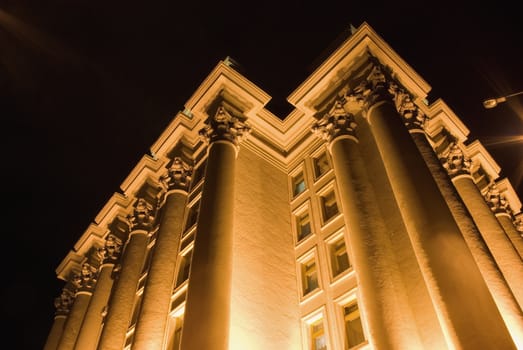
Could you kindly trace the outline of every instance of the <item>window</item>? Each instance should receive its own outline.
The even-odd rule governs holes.
[[[309,325],[311,344],[311,350],[326,350],[327,348],[325,331],[324,330],[323,319],[320,319]]]
[[[327,153],[323,152],[322,154],[314,158],[313,159],[313,166],[315,179],[317,179],[330,170],[330,165],[328,159]]]
[[[199,201],[194,204],[194,205],[190,207],[188,212],[186,222],[185,229],[186,233],[190,228],[196,224],[199,212]]]
[[[309,260],[301,264],[302,274],[303,294],[304,296],[315,290],[319,287],[318,280],[318,276],[317,269],[314,257]]]
[[[176,324],[176,328],[174,332],[173,339],[173,345],[172,349],[175,350],[180,350],[181,342],[182,329],[183,321],[181,318],[178,318]]]
[[[336,240],[328,245],[329,252],[333,278],[337,276],[351,267],[349,259],[347,249],[343,235]]]
[[[193,189],[194,188],[199,184],[202,179],[204,175],[206,163],[204,161],[198,168],[197,167],[193,173],[192,180],[192,184],[191,188]]]
[[[343,309],[345,328],[346,335],[348,347],[350,349],[365,342],[366,341],[360,316],[358,305],[356,300],[354,300],[346,305]]]
[[[302,213],[301,213],[296,216],[297,240],[299,242],[310,235],[312,233],[310,217],[308,210]]]
[[[192,250],[189,250],[185,255],[181,255],[180,258],[181,259],[178,271],[178,275],[176,283],[176,287],[180,286],[183,283],[188,279],[190,270],[190,266],[192,257]]]
[[[324,222],[326,222],[332,218],[337,214],[339,213],[338,206],[337,206],[335,194],[333,190],[331,190],[331,191],[325,194],[320,197],[322,213]]]
[[[301,172],[296,175],[292,177],[292,183],[293,195],[294,197],[305,191],[306,187],[305,180],[303,172]]]

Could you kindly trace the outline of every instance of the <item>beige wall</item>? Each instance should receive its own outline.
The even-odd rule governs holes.
[[[236,194],[234,220],[234,247],[230,349],[238,350],[279,349],[300,349],[299,312],[293,236],[291,229],[287,175],[245,148],[241,148],[238,158],[236,177]]]

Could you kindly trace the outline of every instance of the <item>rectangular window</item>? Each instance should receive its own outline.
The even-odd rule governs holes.
[[[324,222],[326,222],[332,218],[339,213],[339,212],[334,191],[331,190],[331,191],[320,197],[323,217]]]
[[[325,153],[323,153],[317,157],[313,158],[313,163],[314,173],[315,179],[317,179],[330,170],[330,165],[328,159],[327,153],[323,152]]]
[[[303,172],[301,172],[296,175],[292,177],[293,195],[294,197],[305,191],[306,187],[305,179],[304,176]]]
[[[327,348],[326,337],[324,329],[323,320],[324,319],[320,319],[311,324],[309,330],[310,330],[311,344],[311,350],[326,350]]]
[[[300,214],[296,217],[297,235],[297,241],[299,242],[310,235],[312,232],[310,219],[309,212],[307,211],[305,212]]]
[[[356,300],[347,305],[343,308],[344,314],[345,328],[348,347],[350,349],[365,342],[366,341],[361,320],[358,305]]]
[[[180,350],[181,343],[182,327],[182,321],[181,319],[177,322],[177,326],[174,333],[173,338],[173,350]]]
[[[195,188],[203,178],[205,170],[206,163],[204,161],[199,167],[195,169],[192,175],[191,183],[192,181],[191,189]]]
[[[187,216],[185,228],[185,232],[195,225],[196,224],[199,212],[199,201],[196,203],[191,207],[189,209]]]
[[[339,239],[329,244],[329,249],[332,271],[333,277],[337,276],[341,273],[349,269],[350,265],[346,244],[343,235]]]
[[[319,287],[318,280],[318,276],[316,264],[314,258],[302,264],[302,274],[303,294],[304,296],[315,290]]]
[[[176,287],[180,286],[183,283],[188,279],[189,275],[192,256],[192,250],[191,250],[184,255],[180,256],[181,259],[178,272],[178,276],[176,284]]]

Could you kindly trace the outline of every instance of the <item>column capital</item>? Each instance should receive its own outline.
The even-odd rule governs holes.
[[[247,124],[245,120],[238,117],[226,110],[223,104],[218,107],[216,112],[213,117],[209,116],[205,122],[206,126],[199,131],[199,134],[202,139],[208,143],[211,143],[215,141],[222,140],[229,141],[235,145],[238,145],[242,140],[246,138],[251,131],[251,127]]]
[[[179,189],[187,191],[191,178],[193,167],[187,164],[179,157],[175,157],[171,165],[168,169],[166,174],[160,177],[160,181],[164,188],[168,191],[175,189]]]
[[[516,217],[513,223],[514,223],[515,228],[518,233],[522,238],[523,236],[523,217]]]
[[[442,151],[439,157],[442,164],[451,178],[456,176],[465,174],[470,175],[470,171],[472,163],[471,159],[465,156],[463,151],[456,142],[452,142],[446,150]]]
[[[355,135],[355,129],[357,128],[357,124],[355,121],[354,115],[346,111],[344,107],[345,98],[341,98],[336,100],[332,108],[315,122],[312,124],[311,128],[312,132],[328,142],[332,141],[339,136],[343,135],[347,135],[357,139]]]
[[[83,263],[80,272],[75,274],[72,279],[72,283],[75,287],[77,292],[80,291],[92,291],[96,283],[97,277],[97,269],[88,263]]]
[[[154,207],[143,198],[139,198],[137,201],[132,214],[128,214],[127,218],[129,222],[131,231],[138,230],[145,230],[149,231],[153,225],[155,217],[153,216]]]
[[[98,258],[100,259],[101,265],[106,264],[115,264],[119,258],[121,253],[121,249],[123,245],[123,241],[112,234],[108,234],[106,238],[104,247],[97,250]]]
[[[355,102],[364,109],[368,110],[374,105],[382,101],[388,101],[394,104],[398,113],[404,121],[406,127],[410,130],[418,129],[423,130],[424,124],[426,119],[425,115],[414,102],[410,93],[405,89],[401,87],[399,83],[392,78],[385,67],[374,58],[371,70],[367,77],[357,86],[354,89],[346,91],[346,99],[350,102]]]
[[[488,188],[484,196],[485,200],[494,214],[503,214],[507,213],[507,214],[511,215],[511,211],[510,208],[509,203],[504,194],[501,193],[495,183],[491,183]]]
[[[60,295],[54,299],[54,304],[56,311],[55,310],[55,315],[67,315],[69,312],[74,302],[75,298],[75,292],[68,288],[63,288],[63,289]]]

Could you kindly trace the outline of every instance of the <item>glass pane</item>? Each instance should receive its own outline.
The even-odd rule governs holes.
[[[335,198],[334,192],[331,192],[322,197],[322,204],[323,208],[324,220],[326,221],[328,220],[337,214],[338,214],[338,209],[337,204]]]
[[[319,178],[319,177],[327,172],[330,168],[330,166],[327,159],[327,154],[325,153],[320,156],[319,157],[314,159],[314,168],[315,178]]]
[[[293,195],[295,196],[301,193],[306,189],[304,177],[303,173],[301,173],[294,177],[293,178]]]
[[[361,321],[358,305],[355,303],[344,308],[346,332],[348,347],[351,348],[365,342],[365,338]]]
[[[318,288],[318,279],[315,262],[310,262],[305,265],[304,266],[304,281],[303,279],[304,287],[304,295],[305,295]]]
[[[306,214],[303,214],[297,218],[298,222],[297,228],[298,230],[298,241],[300,241],[311,234],[312,230],[311,231],[310,219],[308,213],[304,213]]]
[[[350,267],[350,264],[345,243],[344,239],[342,238],[334,243],[330,245],[331,255],[331,260],[333,275],[335,277]]]

